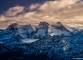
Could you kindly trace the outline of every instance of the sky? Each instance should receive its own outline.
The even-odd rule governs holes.
[[[7,10],[11,7],[13,7],[17,5],[23,6],[27,6],[33,3],[42,3],[46,1],[47,0],[0,0],[0,8],[1,6],[0,13],[1,13]]]
[[[61,23],[66,24],[72,26],[80,26],[82,25],[83,27],[83,19],[82,21],[83,17],[83,1],[79,0],[0,0],[0,24],[3,25],[6,23],[7,24],[16,23],[33,24],[37,24],[42,21],[45,21],[51,24],[53,24],[57,22],[63,22]]]

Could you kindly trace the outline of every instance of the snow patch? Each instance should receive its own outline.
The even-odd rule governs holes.
[[[38,39],[22,39],[21,41],[24,43],[30,43],[40,40]]]

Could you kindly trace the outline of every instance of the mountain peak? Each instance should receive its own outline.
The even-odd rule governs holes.
[[[51,25],[56,29],[58,29],[68,31],[64,25],[60,22],[55,23],[57,24]]]
[[[37,28],[36,26],[36,30],[37,34],[36,33],[37,37],[41,38],[39,37],[43,38],[41,37],[46,37],[48,33],[48,30],[49,26],[47,25],[50,25],[46,22],[40,22],[38,26]]]
[[[61,22],[57,22],[57,24],[61,24]]]
[[[38,28],[44,28],[48,29],[48,27],[49,23],[45,22],[40,22],[38,26]]]
[[[63,25],[62,24],[61,22],[58,22],[54,25],[59,26]]]
[[[9,26],[7,29],[7,30],[14,31],[18,30],[18,24],[16,23],[14,23],[10,25]]]

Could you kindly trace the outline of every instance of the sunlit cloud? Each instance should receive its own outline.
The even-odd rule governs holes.
[[[21,6],[17,6],[9,8],[7,11],[0,15],[0,21],[5,21],[6,20],[19,23],[25,23],[29,24],[27,23],[36,24],[42,21],[45,21],[49,23],[55,23],[59,21],[66,24],[72,24],[70,25],[75,24],[80,24],[78,23],[83,24],[80,22],[83,22],[82,20],[83,18],[82,19],[83,11],[82,13],[83,7],[82,9],[83,3],[83,2],[76,3],[79,1],[77,0],[53,0],[55,1],[51,0],[53,1],[49,0],[51,1],[47,1],[42,4],[36,3],[37,4],[32,4],[28,7]],[[25,11],[25,9],[28,9],[28,11]]]
[[[37,9],[40,5],[39,3],[35,3],[37,4],[33,4],[28,8],[31,10]]]
[[[18,13],[23,12],[24,8],[23,6],[16,6],[11,8],[10,8],[5,12],[5,16],[16,16]]]

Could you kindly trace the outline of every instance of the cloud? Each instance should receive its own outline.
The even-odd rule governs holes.
[[[42,4],[36,3],[37,4],[32,4],[28,7],[30,8],[22,6],[17,6],[10,8],[4,13],[1,15],[0,16],[0,21],[5,21],[6,20],[14,22],[23,23],[27,23],[36,24],[40,22],[41,21],[45,21],[51,23],[55,23],[59,21],[66,24],[71,24],[69,25],[74,24],[80,24],[78,23],[83,24],[80,22],[83,22],[82,19],[82,14],[83,16],[82,9],[83,11],[82,5],[83,7],[83,2],[76,3],[79,1],[77,0],[53,0],[55,1],[51,0],[53,1],[47,1]],[[30,10],[25,12],[25,9],[28,9]]]
[[[24,8],[23,6],[16,6],[12,8],[10,8],[5,12],[5,16],[15,16],[19,13],[23,12]]]
[[[76,3],[78,0],[61,0],[55,1],[57,0],[53,1],[48,1],[46,2],[42,5],[41,6],[39,9],[42,10],[51,9],[58,10],[56,9],[60,10],[59,9],[67,7]]]
[[[40,5],[39,3],[35,3],[37,4],[33,4],[28,8],[31,10],[37,9]]]
[[[5,21],[6,19],[7,18],[3,15],[0,16],[0,21]]]

